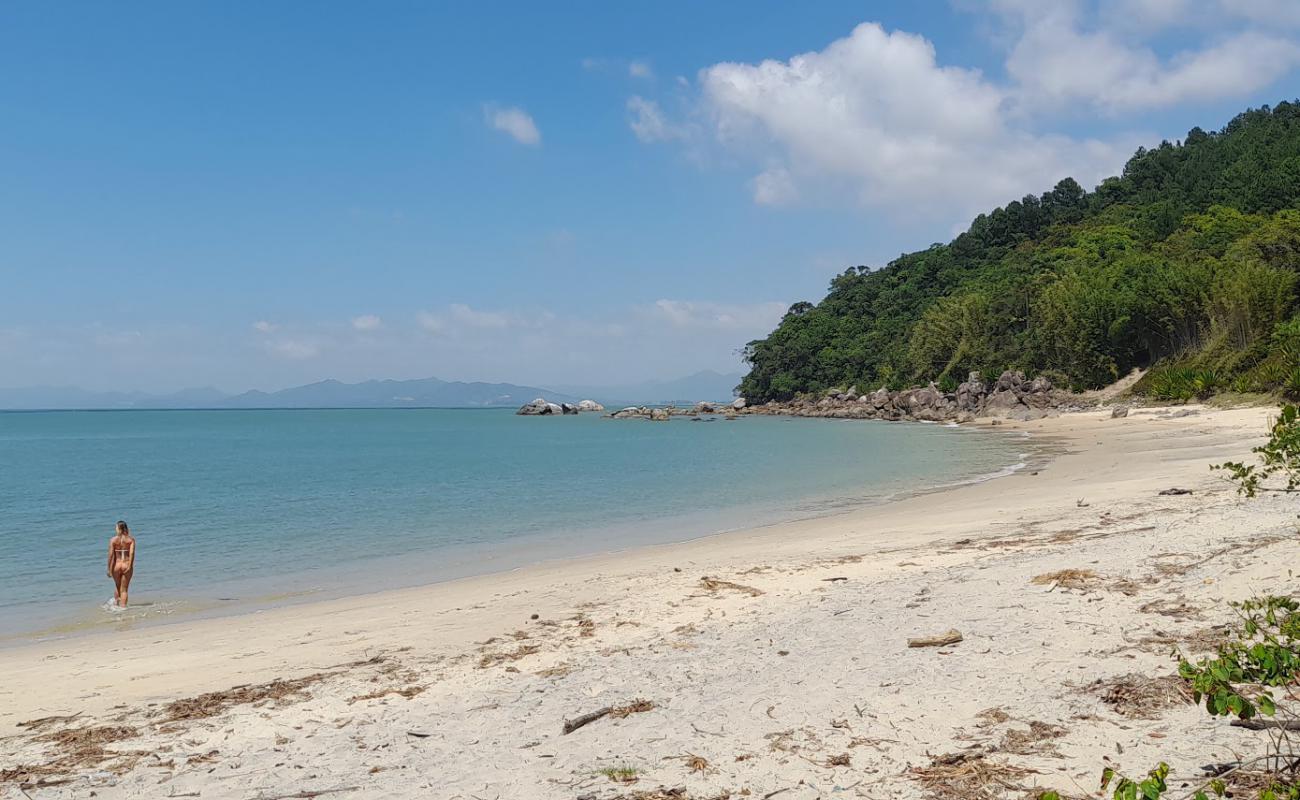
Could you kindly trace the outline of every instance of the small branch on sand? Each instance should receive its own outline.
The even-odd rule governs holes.
[[[1271,730],[1300,731],[1300,720],[1266,720],[1255,718],[1249,719],[1237,719],[1230,722],[1230,726],[1253,730]]]
[[[931,636],[912,638],[908,638],[908,647],[913,648],[941,646],[955,644],[963,641],[963,636],[957,629],[951,629],[943,634]]]
[[[565,720],[563,726],[563,734],[567,735],[580,728],[606,716],[613,716],[617,718],[624,718],[634,713],[640,713],[652,710],[656,707],[653,702],[639,698],[626,705],[620,706],[608,706],[586,714],[581,715],[571,720]]]
[[[563,726],[563,734],[567,735],[580,728],[605,716],[613,711],[613,706],[608,706],[589,713],[583,714],[571,720],[565,720]]]
[[[828,582],[847,581],[848,579],[847,577],[839,576],[821,579],[824,582]]]

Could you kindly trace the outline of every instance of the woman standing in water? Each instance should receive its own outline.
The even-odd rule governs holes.
[[[119,520],[116,524],[116,535],[109,541],[108,556],[108,575],[115,582],[115,606],[123,608],[128,605],[128,589],[133,573],[136,543],[126,522]]]

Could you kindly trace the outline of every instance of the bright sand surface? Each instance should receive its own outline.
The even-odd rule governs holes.
[[[1282,494],[1244,501],[1207,464],[1246,457],[1267,428],[1268,409],[1193,409],[1187,417],[1144,408],[1121,420],[1099,411],[1004,426],[1032,433],[1051,459],[1014,475],[840,515],[417,588],[0,649],[0,797],[73,797],[274,798],[338,789],[324,797],[614,798],[685,786],[683,797],[925,797],[932,756],[964,752],[964,774],[995,775],[1008,786],[1055,787],[1079,797],[1090,793],[1106,763],[1139,775],[1163,758],[1173,766],[1172,786],[1200,775],[1199,766],[1257,750],[1261,734],[1239,730],[1149,688],[1107,694],[1107,681],[1133,673],[1154,677],[1173,674],[1170,647],[1203,648],[1231,614],[1224,601],[1293,590],[1297,501]],[[178,698],[325,672],[319,680],[182,706],[167,705]],[[566,735],[565,719],[642,700],[644,710],[599,719]],[[908,648],[907,639],[956,628],[965,638],[955,646]],[[1096,573],[1076,588],[1031,579],[1066,568]],[[91,744],[57,731],[103,727]],[[74,713],[76,718],[20,727],[18,722]],[[621,768],[634,783],[620,783],[601,771]],[[1160,496],[1169,487],[1193,489],[1192,495]]]

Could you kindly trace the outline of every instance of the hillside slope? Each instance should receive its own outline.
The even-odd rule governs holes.
[[[835,278],[821,303],[796,302],[771,334],[746,346],[750,371],[740,385],[741,395],[759,401],[852,385],[898,387],[933,380],[950,389],[972,369],[995,375],[1008,368],[1044,375],[1080,390],[1107,385],[1136,367],[1156,366],[1138,388],[1163,397],[1188,397],[1220,389],[1300,392],[1300,317],[1296,317],[1300,246],[1300,104],[1286,102],[1241,113],[1218,133],[1194,128],[1183,141],[1139,150],[1118,175],[1088,192],[1068,177],[1042,196],[1028,196],[978,218],[952,242],[905,255],[878,270],[854,266]]]

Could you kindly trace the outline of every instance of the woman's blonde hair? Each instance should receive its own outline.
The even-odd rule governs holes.
[[[119,520],[116,524],[116,529],[119,534],[125,533],[125,534],[129,535],[130,533],[129,527],[125,521]]]

